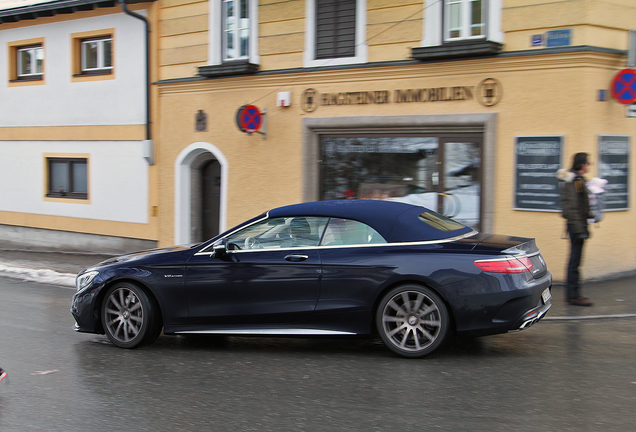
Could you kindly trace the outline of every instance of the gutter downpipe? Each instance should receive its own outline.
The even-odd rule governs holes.
[[[150,32],[149,25],[147,18],[128,9],[127,5],[124,0],[117,0],[121,7],[124,13],[140,20],[144,22],[146,33],[145,37],[146,65],[146,145],[145,156],[150,165],[154,165],[154,144],[151,139],[150,98],[150,47],[149,36]]]

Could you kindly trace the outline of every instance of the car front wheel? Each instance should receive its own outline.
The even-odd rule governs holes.
[[[419,358],[429,355],[441,346],[449,334],[450,318],[447,308],[439,296],[428,288],[416,285],[405,285],[393,289],[385,295],[379,305],[376,315],[377,328],[380,336],[385,345],[395,353],[405,358]]]
[[[162,325],[160,315],[156,305],[141,288],[134,284],[126,282],[116,284],[109,289],[102,304],[102,322],[106,335],[113,344],[122,348],[136,348],[142,345],[153,342],[160,334]]]

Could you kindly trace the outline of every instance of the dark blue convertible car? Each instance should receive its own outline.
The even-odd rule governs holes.
[[[533,239],[479,233],[470,228],[423,207],[393,202],[365,200],[344,200],[303,203],[274,209],[248,221],[206,242],[192,247],[175,247],[130,254],[105,261],[80,273],[71,309],[78,332],[105,333],[117,347],[132,348],[153,342],[161,334],[196,333],[234,335],[340,335],[379,336],[388,348],[404,357],[424,357],[439,348],[451,333],[478,336],[522,330],[539,321],[551,306],[551,276]]]

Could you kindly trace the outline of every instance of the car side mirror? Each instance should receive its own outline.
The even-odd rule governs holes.
[[[221,239],[221,240],[214,244],[212,248],[213,248],[213,252],[212,257],[217,258],[218,258],[226,254],[227,250],[227,240],[225,239]]]

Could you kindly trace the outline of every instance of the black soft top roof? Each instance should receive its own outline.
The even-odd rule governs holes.
[[[268,212],[268,217],[305,216],[316,216],[333,217],[356,220],[365,223],[373,228],[389,242],[407,242],[441,240],[473,232],[472,228],[463,225],[458,229],[450,231],[442,231],[424,222],[417,217],[423,213],[432,211],[424,207],[397,202],[376,200],[329,200],[291,205],[274,209]]]

